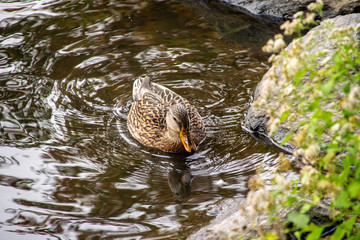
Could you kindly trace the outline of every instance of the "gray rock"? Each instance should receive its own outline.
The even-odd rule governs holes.
[[[242,240],[258,239],[259,237],[257,230],[261,229],[264,231],[271,231],[275,226],[268,221],[268,216],[265,212],[256,214],[255,219],[250,220],[249,217],[252,206],[248,199],[231,199],[222,203],[219,207],[224,208],[216,218],[207,226],[201,229],[188,237],[188,240],[215,240],[244,239]],[[325,201],[321,201],[319,205],[311,208],[306,214],[310,217],[310,221],[316,224],[323,224],[332,223],[329,217],[330,213],[330,205]],[[277,216],[281,219],[285,219],[287,215],[290,211],[298,211],[305,202],[300,202],[293,205],[291,209],[283,209],[279,211]],[[323,234],[331,234],[336,230],[336,226],[329,226]],[[286,239],[297,239],[294,234],[294,233],[290,232],[286,234]],[[263,191],[262,189],[257,191]]]
[[[306,10],[308,5],[316,0],[226,0],[231,4],[245,8],[254,14],[261,15],[271,15],[281,17],[291,17],[297,12]],[[340,15],[360,12],[360,0],[323,0],[324,4],[323,10],[323,14],[325,18],[331,18]]]
[[[239,207],[242,206],[246,206],[245,199],[231,199],[223,201],[218,207],[220,213],[209,225],[201,229],[188,237],[188,240],[211,240],[234,239],[239,239],[239,235],[244,239],[251,239],[256,236],[256,231],[253,229],[252,224],[246,217],[244,213],[244,210]],[[264,224],[268,221],[266,215],[262,216],[260,221]]]
[[[244,129],[250,132],[256,132],[265,136],[269,133],[266,124],[269,118],[267,111],[267,109],[257,108],[252,104],[248,111],[243,124]],[[290,153],[294,153],[295,147],[287,143],[282,146],[280,144],[285,137],[290,132],[296,132],[295,126],[296,128],[301,120],[305,120],[300,118],[291,124],[281,123],[279,129],[273,137],[269,137],[269,141]],[[332,56],[336,50],[329,38],[330,32],[322,32],[323,35],[317,36],[317,45],[310,51],[311,55],[317,52],[328,50],[328,56]],[[334,17],[334,26],[340,28],[344,27],[355,26],[360,23],[360,14],[349,14],[349,15]],[[258,99],[266,90],[264,86],[267,86],[268,76],[273,67],[266,73],[256,88],[254,95],[254,101]],[[282,89],[276,85],[272,92],[275,94],[268,100],[267,104],[275,109],[277,109],[282,104],[277,101],[277,94],[281,93]],[[276,66],[276,74],[279,79],[283,78],[282,71],[283,65],[279,66]],[[302,39],[306,40],[308,35],[322,27],[323,26],[318,26],[305,35]],[[293,47],[293,42],[284,50],[287,51]],[[305,75],[303,82],[309,81]],[[359,39],[359,32],[356,37]],[[337,112],[334,112],[336,118]],[[339,86],[339,92],[341,89]]]

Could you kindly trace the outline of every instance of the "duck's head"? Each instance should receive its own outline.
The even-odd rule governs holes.
[[[173,135],[172,137],[176,138],[180,138],[183,144],[185,149],[187,152],[191,152],[193,150],[191,149],[196,150],[196,145],[191,138],[189,129],[190,127],[190,121],[188,113],[184,105],[176,104],[178,105],[173,105],[168,112],[166,116],[167,126],[171,135]]]

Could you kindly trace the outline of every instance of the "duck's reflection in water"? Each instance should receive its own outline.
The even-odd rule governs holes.
[[[172,166],[172,168],[168,175],[168,183],[171,190],[177,200],[181,201],[185,200],[189,198],[191,194],[191,185],[193,178],[191,174],[190,169],[186,162],[184,161],[173,161],[170,163]]]

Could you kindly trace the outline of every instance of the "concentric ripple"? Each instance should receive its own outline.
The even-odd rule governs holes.
[[[0,3],[0,29],[0,192],[0,234],[1,238],[50,239],[143,239],[183,239],[209,221],[214,214],[210,210],[222,200],[233,197],[244,197],[247,192],[247,180],[260,168],[269,173],[276,165],[277,151],[256,141],[241,129],[241,123],[255,86],[267,69],[266,57],[246,47],[246,43],[239,45],[227,42],[218,35],[216,28],[177,2],[165,1],[36,0]],[[131,106],[133,78],[149,75],[154,82],[164,85],[186,98],[197,107],[206,125],[207,137],[200,145],[196,153],[185,155],[167,153],[142,146],[129,134],[127,127],[127,115]]]

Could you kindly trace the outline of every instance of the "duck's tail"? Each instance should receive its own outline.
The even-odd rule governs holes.
[[[141,99],[145,92],[149,91],[150,89],[150,78],[147,76],[143,77],[140,77],[135,80],[133,86],[133,101],[138,101]]]

